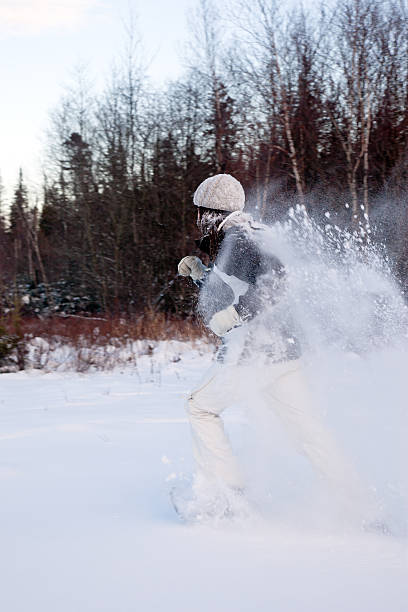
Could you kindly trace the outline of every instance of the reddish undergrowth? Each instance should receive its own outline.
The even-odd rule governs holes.
[[[84,316],[80,315],[59,316],[45,318],[31,317],[21,317],[18,322],[19,334],[26,338],[40,337],[48,340],[57,338],[63,342],[73,345],[101,345],[111,341],[123,341],[147,339],[152,340],[198,340],[204,338],[211,339],[205,329],[197,320],[189,319],[182,320],[178,318],[167,316],[163,313],[148,311],[132,317],[113,315]],[[15,323],[11,318],[5,321],[5,325],[12,334]]]

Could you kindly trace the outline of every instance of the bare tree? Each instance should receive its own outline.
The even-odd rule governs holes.
[[[210,150],[214,158],[214,168],[216,172],[231,171],[231,159],[236,143],[236,127],[234,102],[229,93],[229,85],[227,81],[227,74],[224,67],[226,52],[226,30],[222,27],[219,13],[213,0],[199,0],[199,5],[189,24],[192,35],[188,49],[189,54],[187,61],[191,74],[195,74],[194,79],[196,83],[200,82],[201,88],[201,101],[208,125],[206,135],[208,141],[210,137]]]
[[[330,100],[328,107],[329,114],[345,156],[347,181],[352,203],[352,218],[356,223],[360,220],[360,207],[367,219],[369,212],[369,149],[372,125],[373,108],[377,100],[384,74],[387,58],[382,55],[378,44],[384,24],[380,3],[376,0],[344,0],[338,7],[338,11],[333,26],[333,35],[335,43],[332,49],[332,70]],[[362,176],[362,189],[359,188],[359,176]]]
[[[241,72],[247,79],[259,98],[258,108],[262,108],[264,117],[263,121],[271,147],[287,156],[291,175],[294,181],[299,199],[304,204],[305,181],[300,168],[299,152],[296,147],[293,127],[294,97],[295,83],[293,77],[294,50],[290,43],[289,28],[276,1],[258,0],[250,3],[246,0],[239,0],[238,5],[239,14],[237,21],[246,39],[246,52],[242,53]],[[266,167],[266,176],[269,181],[271,155],[269,155]],[[275,129],[280,125],[280,131]]]

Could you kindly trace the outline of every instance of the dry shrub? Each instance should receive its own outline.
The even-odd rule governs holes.
[[[23,318],[21,322],[22,331],[26,338],[40,337],[49,340],[57,338],[62,341],[78,347],[97,345],[101,346],[108,343],[125,342],[136,340],[168,340],[193,341],[211,337],[202,324],[193,319],[181,319],[167,316],[163,313],[150,310],[134,317],[114,316],[110,315],[93,317],[73,315],[44,318]]]
[[[57,316],[44,318],[24,316],[19,318],[18,323],[19,335],[24,352],[27,356],[27,363],[17,369],[23,369],[25,365],[50,371],[66,368],[81,372],[87,371],[91,368],[98,370],[108,370],[120,365],[136,365],[139,356],[146,353],[153,356],[156,341],[173,340],[194,342],[204,340],[209,344],[215,344],[215,337],[206,330],[203,325],[193,318],[183,320],[150,310],[133,317],[106,315],[97,316],[75,315]],[[16,325],[12,315],[3,320],[4,333],[15,329]],[[137,341],[146,341],[141,344],[133,344]]]

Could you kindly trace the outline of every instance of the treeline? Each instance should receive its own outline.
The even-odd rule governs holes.
[[[231,173],[243,183],[255,216],[268,221],[280,218],[295,201],[318,217],[331,210],[338,222],[355,227],[369,218],[386,239],[398,274],[406,281],[408,214],[408,22],[406,2],[397,0],[342,0],[329,9],[324,1],[309,14],[298,9],[286,14],[271,0],[235,0],[221,16],[209,0],[202,0],[192,21],[185,76],[156,91],[145,76],[141,48],[131,28],[127,35],[126,56],[112,72],[103,92],[94,96],[84,72],[79,72],[75,87],[64,97],[50,122],[42,201],[32,207],[20,173],[9,217],[0,220],[1,278],[3,297],[17,287],[21,293],[30,290],[38,310],[46,305],[49,310],[129,312],[160,308],[173,313],[192,312],[193,291],[175,277],[178,261],[184,254],[195,252],[195,218],[191,196],[202,179],[217,172]]]

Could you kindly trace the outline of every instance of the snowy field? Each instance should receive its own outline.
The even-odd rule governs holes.
[[[254,490],[254,513],[245,520],[220,522],[215,525],[183,525],[169,502],[169,487],[193,471],[189,429],[184,410],[185,397],[213,358],[207,350],[193,350],[186,345],[171,343],[140,359],[138,365],[119,370],[82,374],[66,372],[46,373],[34,370],[0,376],[0,478],[1,488],[0,611],[5,612],[224,612],[307,612],[406,612],[408,608],[408,562],[406,534],[403,529],[389,536],[350,528],[332,518],[327,499],[317,494],[319,482],[272,426],[270,441],[276,450],[262,470],[270,475],[264,498]],[[367,454],[359,452],[362,465],[372,464],[370,453],[374,446],[378,465],[397,469],[392,454],[393,435],[402,425],[389,416],[385,424],[373,407],[373,436],[360,425],[365,413],[358,414],[350,444],[365,430]],[[255,434],[242,410],[231,410],[225,419],[233,444],[250,466]],[[347,410],[338,419],[339,437],[347,427]],[[376,431],[384,443],[376,444]],[[353,394],[352,385],[343,392]],[[407,368],[398,361],[401,372]]]

